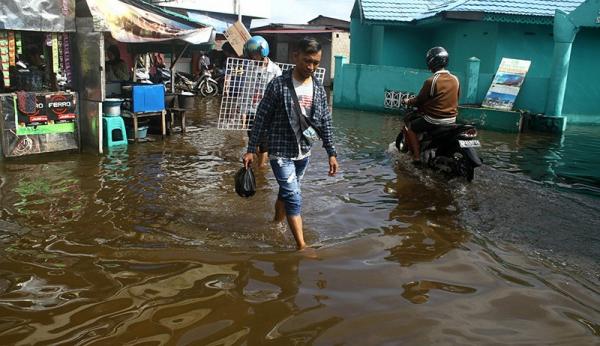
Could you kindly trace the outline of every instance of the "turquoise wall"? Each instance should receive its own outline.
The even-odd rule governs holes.
[[[385,89],[416,92],[420,90],[424,80],[428,78],[431,74],[429,71],[390,66],[355,64],[345,64],[343,67],[343,82],[335,85],[335,106],[347,108],[355,108],[363,110],[370,110],[379,111],[384,109],[384,101]],[[462,73],[457,76],[463,78]]]
[[[600,29],[585,28],[580,30],[575,39],[573,46],[566,92],[563,113],[569,115],[574,115],[573,119],[577,119],[578,122],[592,122],[595,120],[600,121],[589,116],[593,114],[599,115],[600,110]]]
[[[351,19],[350,28],[350,36],[351,42],[350,51],[350,55],[352,58],[352,62],[358,64],[369,64],[371,56],[370,57],[370,48],[371,32],[372,26],[366,25],[361,24],[360,19],[357,17],[355,12],[353,12]],[[369,49],[366,49],[368,43]]]
[[[384,47],[382,60],[384,65],[393,66],[399,66],[420,69],[427,69],[424,61],[425,53],[430,47],[430,41],[431,31],[426,28],[408,27],[394,27],[390,26],[385,28],[384,37],[386,43],[391,42]],[[375,64],[372,60],[370,64]]]
[[[403,72],[407,69],[396,69],[400,67],[425,70],[424,54],[429,47],[443,45],[450,53],[450,70],[460,77],[464,75],[468,58],[475,56],[481,60],[477,103],[481,103],[486,94],[502,57],[531,60],[532,64],[515,104],[515,109],[525,109],[539,114],[545,111],[554,45],[552,26],[527,24],[463,21],[448,21],[418,25],[374,26],[360,24],[360,20],[353,19],[351,25],[351,61],[358,64],[379,65],[377,69],[371,66],[359,71],[360,67],[345,64],[343,70],[352,76],[345,76],[342,88],[344,104],[353,108],[372,109],[377,105],[383,110],[383,88],[376,83],[387,83],[389,89],[417,91],[428,74],[424,70],[419,73],[423,78],[417,83]],[[600,122],[600,82],[600,63],[600,29],[582,29],[576,37],[573,49],[563,113],[568,116],[568,122]],[[354,101],[348,96],[355,94],[354,87],[357,83],[360,79],[360,85],[369,84],[370,88],[364,89],[359,97],[362,102]]]
[[[370,49],[366,51],[370,52],[370,63],[378,65],[385,65],[383,58],[385,53],[386,48],[390,43],[384,39],[384,32],[385,30],[383,26],[373,26],[371,29],[370,45]]]

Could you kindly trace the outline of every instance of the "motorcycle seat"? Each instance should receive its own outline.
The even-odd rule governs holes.
[[[459,124],[450,124],[448,125],[441,125],[426,134],[426,136],[432,138],[461,133],[469,129],[473,128],[475,127],[471,125]]]
[[[185,72],[178,71],[177,73],[181,75],[186,77],[186,78],[194,80],[193,79],[195,78],[193,74]]]

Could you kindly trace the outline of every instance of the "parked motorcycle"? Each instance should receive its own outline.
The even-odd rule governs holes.
[[[444,174],[450,178],[463,177],[469,182],[473,180],[475,168],[482,165],[482,161],[479,157],[476,148],[482,146],[477,138],[477,131],[475,127],[471,125],[453,124],[441,126],[434,130],[428,133],[424,133],[419,136],[421,161],[428,167]],[[395,142],[395,146],[399,152],[408,152],[409,148],[405,140],[404,128],[398,135]]]
[[[198,78],[195,77],[191,74],[183,72],[176,72],[175,79],[175,88],[180,91],[184,91],[191,92],[195,94],[199,94],[206,97],[211,96],[215,96],[219,90],[217,81],[213,79],[211,74],[209,70],[203,70]]]
[[[159,84],[161,83],[165,85],[166,90],[170,90],[171,74],[170,70],[165,67],[157,67],[156,70],[155,74],[151,76],[152,83]]]

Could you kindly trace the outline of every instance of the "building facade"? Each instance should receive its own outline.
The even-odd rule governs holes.
[[[423,80],[429,75],[424,62],[425,51],[434,46],[444,46],[451,54],[449,69],[462,80],[461,102],[481,104],[502,58],[531,60],[531,66],[516,102],[515,109],[523,109],[538,113],[553,113],[552,103],[557,88],[561,91],[560,77],[565,82],[560,109],[570,122],[600,123],[600,84],[596,82],[600,77],[600,70],[596,62],[600,54],[600,18],[592,17],[581,19],[569,44],[561,36],[561,23],[557,24],[556,13],[563,14],[572,22],[579,20],[577,13],[589,12],[589,10],[575,10],[585,5],[583,0],[561,1],[529,0],[520,2],[517,6],[514,2],[489,0],[447,1],[398,0],[391,1],[369,0],[357,0],[351,16],[351,64],[343,64],[344,83],[334,90],[334,101],[337,106],[375,110],[384,109],[385,90],[418,91]],[[478,59],[478,71],[475,81],[468,73],[472,56]],[[564,47],[570,51],[567,71],[557,72],[563,64]],[[600,6],[598,0],[584,2],[592,9]],[[464,90],[468,83],[471,91]]]
[[[281,63],[292,63],[292,55],[295,43],[304,37],[308,36],[313,37],[322,44],[323,50],[321,63],[320,67],[327,69],[324,80],[324,86],[331,86],[335,75],[335,56],[340,56],[349,57],[350,53],[350,43],[349,22],[322,16],[320,16],[310,21],[318,24],[272,24],[265,26],[251,29],[251,34],[264,36],[270,44],[271,54],[271,59]]]

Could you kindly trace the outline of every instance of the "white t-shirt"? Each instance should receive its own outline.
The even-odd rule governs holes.
[[[283,73],[282,72],[279,66],[268,58],[267,59],[268,61],[266,69],[267,78],[266,81],[267,84],[274,78],[281,75]]]
[[[309,78],[308,82],[302,84],[302,83],[297,81],[292,77],[294,87],[300,106],[302,112],[302,116],[308,117],[311,113],[313,100],[313,82],[312,78]],[[298,160],[302,159],[311,155],[310,151],[306,153],[302,153],[300,143],[302,137],[302,133],[298,116],[296,113],[295,107],[292,108],[294,114],[293,119],[297,121],[291,123],[297,139],[298,143],[299,155],[293,160]]]

